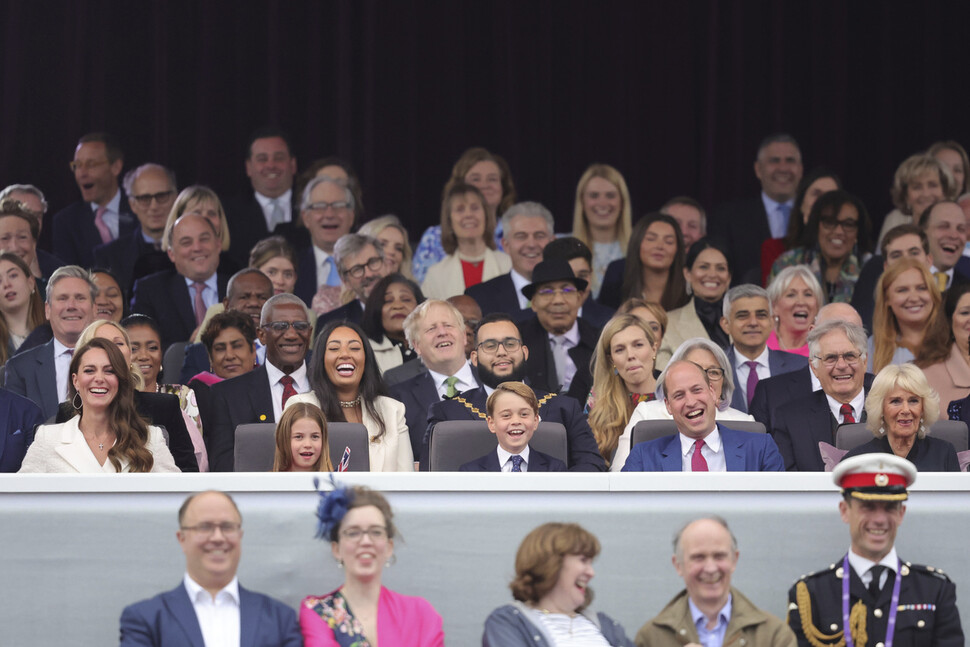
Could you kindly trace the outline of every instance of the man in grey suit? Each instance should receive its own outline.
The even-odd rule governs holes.
[[[177,588],[124,608],[120,622],[120,643],[123,647],[140,646],[180,646],[203,647],[207,645],[277,645],[283,647],[300,647],[303,643],[294,610],[273,598],[242,588],[237,578],[243,532],[241,515],[233,499],[227,494],[217,491],[207,491],[191,495],[182,505],[178,514],[179,530],[175,533],[186,559],[186,573]]]
[[[730,406],[744,412],[748,412],[758,382],[762,379],[794,371],[808,365],[807,358],[791,353],[767,348],[767,341],[773,326],[772,308],[766,290],[754,284],[742,284],[728,291],[723,300],[723,316],[720,322],[722,329],[730,336],[732,344],[727,351],[737,386]]]
[[[6,365],[4,386],[15,393],[31,399],[42,409],[46,420],[57,414],[57,404],[66,399],[69,368],[76,342],[84,328],[93,320],[93,304],[98,291],[90,272],[78,266],[68,265],[57,269],[48,281],[45,312],[53,333],[53,339],[45,344],[24,352],[10,359]]]

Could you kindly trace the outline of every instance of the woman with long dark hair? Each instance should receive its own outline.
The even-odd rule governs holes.
[[[415,353],[408,343],[403,328],[404,320],[425,298],[419,286],[412,280],[399,273],[395,273],[382,278],[373,288],[367,300],[361,324],[369,339],[379,367],[382,373],[416,357]]]
[[[287,407],[299,402],[309,402],[320,407],[328,422],[350,422],[363,424],[367,428],[369,439],[370,471],[414,471],[414,461],[403,404],[388,397],[373,351],[362,328],[356,324],[346,321],[334,321],[327,324],[320,332],[314,345],[309,371],[310,392],[288,398]]]

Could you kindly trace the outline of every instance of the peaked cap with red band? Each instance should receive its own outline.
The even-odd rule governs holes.
[[[844,494],[863,500],[876,500],[901,501],[908,498],[907,488],[916,480],[917,470],[909,460],[891,454],[873,453],[856,456],[842,461],[833,470],[833,480],[842,490]]]

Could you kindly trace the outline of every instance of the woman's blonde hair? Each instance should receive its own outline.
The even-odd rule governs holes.
[[[866,427],[878,438],[886,433],[883,412],[885,400],[894,388],[899,387],[920,397],[922,401],[922,415],[917,433],[918,438],[925,437],[927,428],[939,420],[940,406],[939,395],[929,384],[922,370],[910,363],[896,365],[890,364],[879,371],[874,380],[865,401],[865,408],[867,416]]]
[[[381,232],[389,227],[395,228],[402,234],[404,241],[404,251],[401,266],[397,272],[412,280],[411,267],[413,255],[408,233],[398,217],[392,214],[388,214],[371,220],[363,224],[358,233],[377,238]]]
[[[177,197],[168,215],[161,243],[162,250],[167,252],[170,246],[171,231],[179,217],[183,215],[187,208],[194,203],[208,200],[214,203],[220,219],[220,229],[221,251],[228,251],[230,247],[230,238],[229,227],[223,206],[217,194],[211,188],[200,185],[193,185],[182,190]]]
[[[653,350],[654,361],[656,356],[657,343],[653,332],[643,319],[631,314],[618,314],[607,322],[597,343],[592,362],[594,403],[589,412],[588,420],[601,455],[609,463],[618,445],[618,441],[630,419],[634,408],[629,392],[623,380],[615,371],[611,356],[611,347],[613,336],[630,327],[642,329]]]
[[[914,220],[919,218],[920,214],[913,214],[909,206],[906,202],[909,184],[928,171],[938,173],[944,199],[956,199],[959,190],[949,168],[930,154],[920,153],[909,157],[900,164],[895,173],[893,182],[890,192],[893,203],[903,214],[914,216]]]
[[[877,283],[875,308],[873,322],[873,369],[877,373],[890,363],[897,347],[897,337],[901,331],[895,315],[889,305],[889,289],[902,273],[914,269],[919,271],[927,287],[932,305],[924,333],[940,315],[942,298],[933,277],[924,263],[912,258],[903,258],[890,265],[884,272]],[[915,356],[918,352],[919,348],[911,350]]]
[[[322,434],[322,450],[317,462],[313,467],[313,471],[320,471],[333,472],[333,467],[329,451],[327,422],[321,409],[310,403],[299,402],[293,404],[285,409],[277,425],[275,434],[276,448],[273,468],[272,472],[286,472],[291,470],[293,462],[292,458],[291,439],[293,426],[298,421],[304,419],[310,419],[320,427]]]
[[[87,326],[80,335],[74,347],[80,347],[97,337],[96,332],[102,325],[108,325],[114,328],[123,338],[129,350],[129,355],[131,351],[131,342],[130,337],[126,329],[119,324],[109,320],[96,320]],[[143,391],[145,387],[144,378],[140,370],[129,362],[129,367],[132,383],[135,389],[139,391]]]
[[[592,241],[589,230],[588,222],[583,206],[583,194],[588,183],[594,178],[601,178],[616,186],[621,198],[621,212],[616,224],[615,238],[620,244],[622,249],[626,249],[629,241],[632,229],[632,209],[629,191],[626,183],[621,173],[613,167],[606,164],[596,163],[589,166],[581,177],[577,185],[575,203],[572,235],[592,249]]]

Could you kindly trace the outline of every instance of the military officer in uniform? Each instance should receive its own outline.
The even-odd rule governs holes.
[[[841,518],[850,528],[851,545],[848,554],[827,569],[802,577],[789,592],[788,623],[795,633],[800,646],[888,647],[892,645],[963,646],[964,638],[956,602],[955,586],[943,572],[933,567],[914,564],[900,560],[894,547],[895,534],[906,512],[907,487],[915,481],[917,470],[908,460],[889,454],[866,454],[843,461],[833,470],[833,480],[842,489],[843,499],[839,505]]]

